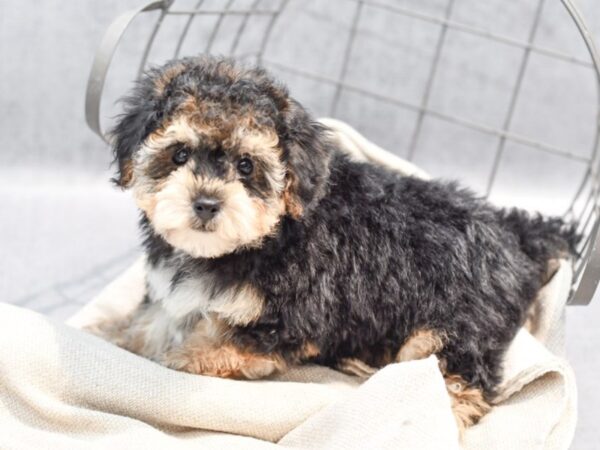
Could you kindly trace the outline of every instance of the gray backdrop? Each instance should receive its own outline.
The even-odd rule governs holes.
[[[38,1],[0,0],[0,250],[0,286],[5,300],[63,319],[94,295],[139,254],[136,226],[137,214],[129,196],[109,186],[111,156],[105,145],[86,127],[83,115],[84,90],[94,52],[106,27],[117,14],[141,4],[138,0],[50,0]],[[424,119],[413,153],[410,145],[419,113],[345,90],[332,110],[336,87],[281,69],[288,66],[333,79],[343,70],[343,53],[357,5],[343,0],[298,2],[292,5],[277,23],[265,55],[275,73],[291,85],[292,92],[318,115],[334,115],[350,122],[378,144],[413,160],[439,177],[459,178],[478,191],[484,193],[498,143],[496,138],[430,116]],[[347,66],[346,82],[383,96],[421,104],[440,27],[366,6]],[[590,153],[597,102],[591,69],[535,54],[531,58],[513,120],[513,131],[584,156]],[[522,51],[502,44],[486,42],[469,34],[449,31],[427,106],[446,114],[500,128],[505,117]],[[580,161],[545,155],[522,145],[507,143],[490,198],[498,204],[518,204],[548,212],[562,212],[586,166]],[[598,426],[600,391],[598,383],[600,331],[596,325],[600,304],[600,297],[587,308],[569,308],[567,322],[567,351],[578,375],[580,420],[574,445],[576,449],[596,448],[600,439]],[[526,40],[537,0],[456,0],[451,19]],[[153,15],[136,21],[116,55],[109,77],[103,115],[106,124],[119,108],[113,103],[131,84]],[[558,0],[546,0],[535,43],[586,59],[585,48]],[[150,61],[160,62],[171,55],[184,18],[169,20],[159,34]],[[198,53],[215,23],[210,18],[197,21],[183,45],[183,54]],[[416,9],[425,14],[443,16],[448,0],[388,0],[383,3]],[[265,23],[251,22],[237,52],[241,53],[256,46]],[[600,3],[593,0],[580,2],[596,35],[600,38]],[[224,21],[212,51],[227,52],[235,20]],[[213,0],[213,8],[224,4]]]

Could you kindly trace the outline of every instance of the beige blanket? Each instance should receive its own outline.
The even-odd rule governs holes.
[[[0,449],[10,449],[225,449],[313,448],[318,449],[450,449],[462,447],[469,449],[567,449],[572,438],[576,417],[576,392],[573,374],[567,363],[548,349],[561,350],[564,304],[570,288],[571,270],[565,262],[539,297],[545,306],[535,318],[534,328],[537,339],[523,329],[514,340],[506,357],[500,402],[480,423],[468,430],[461,445],[451,412],[449,399],[435,358],[387,366],[366,381],[317,366],[302,367],[268,381],[233,381],[174,372],[75,329],[105,317],[124,315],[141,300],[143,285],[143,261],[139,261],[68,322],[71,326],[55,322],[34,312],[0,303]],[[337,129],[339,139],[355,156],[390,165],[403,173],[425,176],[420,170],[373,145],[346,125],[329,119],[325,123]]]

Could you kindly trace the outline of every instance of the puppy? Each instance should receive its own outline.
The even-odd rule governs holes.
[[[124,348],[175,369],[209,376],[257,379],[308,361],[356,373],[398,362],[438,355],[460,428],[474,424],[488,410],[501,376],[501,360],[543,284],[548,280],[554,259],[576,255],[577,234],[559,219],[547,219],[517,210],[499,210],[454,183],[402,177],[381,167],[349,160],[328,137],[328,131],[262,69],[241,67],[229,60],[201,57],[174,61],[148,72],[125,101],[125,111],[112,133],[118,172],[115,182],[131,191],[142,214],[141,225],[147,257],[146,296],[139,308],[123,322],[101,324],[95,331]]]

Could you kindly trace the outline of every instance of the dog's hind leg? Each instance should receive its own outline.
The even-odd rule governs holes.
[[[478,422],[480,418],[488,412],[491,407],[485,399],[482,389],[471,387],[458,375],[447,374],[445,360],[440,358],[440,369],[444,377],[447,390],[451,400],[451,406],[461,437],[468,427]],[[400,362],[423,359],[440,352],[444,346],[445,339],[443,334],[427,329],[419,329],[412,334],[403,344],[396,356],[396,362]]]
[[[394,362],[402,362],[423,359],[428,357],[441,351],[444,345],[444,341],[443,334],[429,329],[418,329],[410,336],[405,340],[397,354]]]
[[[465,381],[460,376],[445,374],[444,378],[451,401],[451,406],[459,431],[461,437],[463,436],[466,429],[475,424],[491,409],[491,405],[486,401],[482,390],[474,387],[469,387]]]

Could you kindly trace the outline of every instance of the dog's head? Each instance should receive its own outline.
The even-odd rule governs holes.
[[[288,215],[300,220],[317,203],[323,192],[328,173],[329,154],[322,129],[299,104],[289,97],[286,89],[274,81],[261,69],[240,67],[228,60],[203,57],[179,60],[149,71],[139,82],[131,95],[125,99],[125,111],[112,132],[115,157],[119,169],[115,182],[125,188],[131,188],[138,206],[142,209],[156,233],[174,247],[196,257],[217,257],[248,246],[258,246],[264,237],[273,233],[282,217]]]

